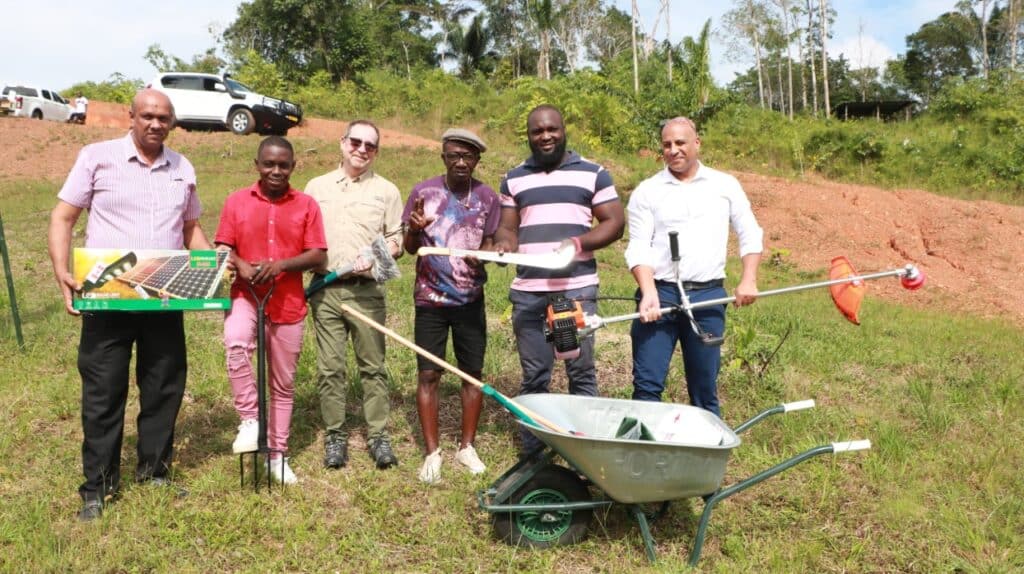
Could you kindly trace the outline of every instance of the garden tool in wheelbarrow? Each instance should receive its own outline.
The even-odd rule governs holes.
[[[378,235],[371,243],[360,251],[359,257],[366,261],[370,262],[370,272],[374,280],[380,283],[399,276],[400,272],[383,235]],[[337,268],[320,278],[313,281],[305,290],[306,299],[318,291],[340,278],[350,274],[356,269],[356,260]]]
[[[908,290],[917,290],[925,284],[924,272],[910,263],[901,268],[859,275],[844,256],[832,258],[829,275],[829,280],[763,291],[757,296],[765,297],[819,288],[828,287],[834,304],[848,321],[860,325],[858,312],[866,290],[865,281],[887,277],[898,277],[902,287]],[[579,302],[562,299],[552,301],[548,308],[545,329],[547,339],[555,346],[556,356],[570,358],[579,354],[580,339],[609,324],[639,319],[639,312],[607,317],[584,313]],[[684,290],[677,271],[677,285],[681,298],[680,304],[659,309],[662,314],[685,313],[694,331],[705,345],[721,345],[723,339],[703,331],[693,317],[692,310],[731,303],[735,300],[735,295],[691,303]],[[678,246],[675,232],[670,232],[670,246],[673,262],[678,261]]]
[[[264,295],[260,296],[252,283],[247,281],[248,290],[257,306],[257,323],[256,327],[257,339],[257,379],[258,427],[257,450],[239,454],[240,485],[244,488],[245,484],[245,457],[251,455],[252,461],[253,487],[258,492],[260,488],[260,483],[258,467],[261,454],[267,462],[266,469],[267,488],[269,492],[272,485],[269,460],[272,454],[285,455],[282,451],[269,448],[267,437],[267,426],[268,422],[266,386],[267,356],[265,325],[265,307],[273,293],[276,283],[272,278]],[[282,475],[279,482],[284,485],[284,466],[281,465]]]

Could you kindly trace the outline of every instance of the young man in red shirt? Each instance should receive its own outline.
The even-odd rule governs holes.
[[[226,199],[214,243],[232,248],[231,260],[236,270],[236,278],[231,291],[232,307],[225,315],[224,330],[228,375],[241,423],[233,447],[235,454],[257,450],[257,394],[251,362],[256,340],[257,306],[246,282],[250,283],[259,297],[263,297],[273,284],[274,290],[266,304],[266,340],[269,352],[268,387],[271,404],[268,415],[269,473],[277,480],[291,484],[297,480],[285,457],[294,395],[294,375],[301,348],[306,308],[301,273],[325,264],[327,246],[321,213],[316,200],[290,186],[289,179],[295,165],[293,147],[284,137],[272,136],[261,141],[255,162],[260,179],[252,186],[235,191]]]

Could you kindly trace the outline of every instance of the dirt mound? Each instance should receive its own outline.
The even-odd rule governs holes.
[[[846,255],[859,271],[868,272],[895,268],[909,262],[918,265],[928,276],[927,288],[913,293],[903,290],[895,280],[874,281],[869,287],[872,295],[917,306],[1005,317],[1024,325],[1024,290],[1015,289],[1016,280],[1024,274],[1024,208],[988,202],[958,200],[909,189],[889,190],[817,180],[797,181],[738,173],[766,233],[766,248],[788,252],[782,258],[807,271],[826,270],[833,255]],[[62,182],[82,145],[124,133],[128,126],[126,107],[96,101],[91,104],[87,126],[7,118],[0,120],[0,149],[13,150],[0,168],[0,181],[19,179],[43,179]],[[333,140],[343,134],[346,123],[310,118],[305,125],[290,132],[293,136]],[[384,146],[438,147],[438,142],[390,130],[381,130]],[[175,133],[175,139],[205,138],[204,133]]]

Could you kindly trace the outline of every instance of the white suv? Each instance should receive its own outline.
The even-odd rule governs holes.
[[[14,85],[7,85],[0,92],[0,116],[9,114],[16,117],[30,117],[36,119],[45,119],[66,122],[74,110],[72,106],[57,92],[32,86]]]
[[[245,135],[255,131],[259,133],[285,135],[289,128],[301,123],[302,111],[298,104],[257,94],[243,84],[226,76],[198,73],[173,72],[159,74],[148,86],[167,94],[174,106],[178,124],[184,127],[226,128],[238,135]]]

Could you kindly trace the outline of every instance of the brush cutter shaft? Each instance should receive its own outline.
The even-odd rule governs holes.
[[[918,270],[909,264],[904,268],[842,278],[769,290],[760,292],[758,297],[765,297],[825,287],[833,285],[863,281],[887,277],[904,277],[917,276]],[[667,307],[660,309],[661,314],[698,309],[735,302],[735,295],[721,298],[692,303],[685,302],[681,306]],[[630,321],[638,318],[642,315],[638,312],[628,314],[606,317],[586,316],[587,325],[586,332],[591,332],[608,324],[625,321]]]
[[[826,287],[833,285],[863,281],[886,277],[900,277],[907,276],[911,271],[906,268],[901,269],[885,271],[869,274],[860,275],[806,284],[787,287],[760,292],[758,297],[764,297]],[[733,295],[725,298],[714,299],[701,302],[691,305],[691,308],[694,309],[730,303],[736,299]]]

